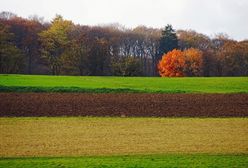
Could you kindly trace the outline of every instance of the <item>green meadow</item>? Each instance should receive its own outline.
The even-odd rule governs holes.
[[[90,77],[68,76],[59,76],[25,75],[0,75],[0,92],[74,92],[97,93],[248,93],[248,77],[216,77],[206,78],[202,77],[196,78],[171,78],[149,77]]]
[[[167,167],[172,168],[177,168],[179,167],[184,168],[193,167],[210,168],[208,167],[223,168],[231,167],[240,168],[247,168],[248,162],[248,155],[208,155],[196,154],[192,155],[173,154],[169,155],[149,155],[141,156],[143,155],[125,156],[111,156],[85,157],[73,157],[51,158],[14,158],[0,159],[0,168],[19,168],[23,167],[28,168],[163,168]]]

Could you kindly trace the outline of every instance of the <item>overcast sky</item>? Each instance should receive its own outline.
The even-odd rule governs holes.
[[[100,24],[113,23],[117,22],[130,28],[140,25],[159,28],[163,27],[167,24],[172,24],[177,29],[192,29],[205,34],[212,36],[220,32],[228,34],[232,38],[238,40],[248,39],[248,0],[0,0],[0,11],[10,11],[24,17],[35,14],[44,17],[46,21],[50,21],[56,14],[61,14],[64,18],[69,19],[76,23],[91,25],[96,25]]]

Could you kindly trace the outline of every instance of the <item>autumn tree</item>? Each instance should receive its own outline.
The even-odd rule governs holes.
[[[213,76],[217,75],[217,68],[216,55],[215,46],[222,44],[220,43],[219,43],[217,39],[211,39],[206,35],[202,34],[192,30],[178,30],[177,32],[179,43],[179,48],[182,50],[191,49],[189,48],[194,48],[198,49],[202,51],[202,71],[201,75],[206,76]]]
[[[112,72],[114,76],[141,76],[143,75],[142,71],[142,67],[140,62],[138,58],[135,58],[131,56],[127,57],[125,57],[119,58],[119,59],[112,62]]]
[[[38,33],[44,30],[44,26],[37,20],[33,20],[26,19],[19,17],[14,14],[7,12],[2,12],[0,15],[0,22],[9,27],[9,31],[13,34],[15,38],[12,39],[12,43],[13,43],[20,49],[21,49],[24,55],[24,62],[25,68],[23,68],[25,73],[31,74],[36,67],[37,64],[36,64],[40,54],[39,51],[40,46]]]
[[[9,20],[13,18],[17,17],[17,15],[11,12],[5,11],[4,11],[0,13],[0,19],[7,20]]]
[[[9,28],[6,26],[0,23],[0,73],[18,73],[22,72],[23,62],[23,55],[20,49],[17,48],[11,41],[14,37],[14,35],[13,34],[9,32]]]
[[[193,76],[201,76],[202,72],[202,53],[199,49],[190,48],[190,49],[183,51],[175,49],[173,51],[169,52],[163,56],[161,61],[159,62],[158,67],[159,72],[161,77],[174,77]]]
[[[49,29],[44,31],[39,34],[41,39],[42,45],[42,52],[43,56],[46,60],[47,61],[53,75],[57,75],[60,73],[62,65],[62,55],[65,54],[64,52],[68,43],[68,34],[72,28],[73,24],[71,21],[65,20],[64,20],[62,16],[58,15],[53,19],[52,24],[49,28]]]
[[[148,75],[154,76],[157,72],[156,73],[157,62],[156,58],[159,52],[159,44],[161,36],[161,29],[149,28],[145,26],[138,26],[131,31],[135,34],[136,34],[140,35],[138,39],[139,41],[138,46],[137,48],[134,44],[134,48],[141,52],[140,56],[143,69],[143,74],[147,76]]]
[[[69,36],[69,41],[66,48],[64,53],[61,58],[63,63],[63,70],[62,70],[64,74],[77,75],[83,76],[84,75],[89,75],[88,66],[88,50],[87,46],[89,43],[89,39],[87,39],[86,34],[83,28],[79,26],[74,26],[72,30],[70,31]]]
[[[40,46],[39,42],[39,38],[38,33],[39,33],[43,30],[43,26],[38,22],[20,18],[18,17],[9,20],[9,24],[11,25],[11,30],[15,35],[15,44],[22,50],[25,55],[25,57],[26,73],[31,74],[35,66],[35,62],[38,58],[39,54],[40,54],[38,49]]]
[[[196,76],[202,76],[203,57],[203,52],[198,49],[191,48],[189,49],[188,49],[183,52],[185,61],[184,69],[183,71],[186,77],[187,76],[191,76],[189,77]]]
[[[110,60],[109,45],[108,41],[104,38],[97,38],[92,41],[89,51],[88,63],[89,75],[94,76],[102,76],[110,74]]]
[[[175,49],[165,54],[164,54],[161,61],[159,62],[158,67],[159,73],[161,77],[182,77],[184,76],[184,72],[185,62],[184,53],[180,50]]]
[[[211,39],[207,36],[203,34],[195,32],[196,31],[190,30],[187,31],[183,30],[178,30],[177,33],[178,38],[179,42],[178,42],[180,50],[185,50],[191,48],[196,48],[202,50],[206,50],[211,47]]]
[[[248,44],[244,42],[228,41],[220,48],[220,52],[218,52],[219,71],[220,71],[221,76],[247,76],[248,74]]]
[[[160,29],[141,26],[130,28],[117,24],[104,25],[100,26],[74,25],[71,21],[65,20],[59,15],[50,23],[43,22],[43,19],[37,16],[26,18],[19,17],[11,12],[1,12],[0,16],[1,34],[0,39],[1,57],[0,59],[1,73],[49,74],[78,75],[109,75],[132,76],[157,76],[157,71],[158,61],[164,56],[159,65],[160,73],[165,76],[245,76],[248,74],[247,69],[248,42],[244,41],[240,42],[229,39],[227,35],[223,34],[219,34],[215,37],[211,38],[203,34],[190,30],[179,30],[175,32],[171,25],[167,25],[164,30]],[[165,59],[165,55],[174,49],[180,49],[181,53],[177,50],[173,51],[171,55],[175,55]]]

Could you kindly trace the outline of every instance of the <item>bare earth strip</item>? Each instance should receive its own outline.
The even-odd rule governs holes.
[[[0,116],[54,116],[98,116],[147,117],[248,117],[248,94],[97,94],[53,93],[0,93]]]
[[[190,153],[227,154],[248,154],[248,118],[226,118],[220,119],[208,118],[204,119],[190,118],[176,118],[172,119],[168,118],[88,118],[75,117],[77,118],[0,118],[0,130],[1,134],[0,143],[0,157],[44,156],[58,156],[113,155],[138,154]]]

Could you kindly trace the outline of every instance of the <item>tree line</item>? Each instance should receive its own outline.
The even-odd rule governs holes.
[[[113,24],[97,26],[78,25],[58,15],[49,23],[45,22],[40,18],[35,16],[26,19],[9,12],[2,12],[0,15],[0,73],[40,74],[63,75],[112,76],[157,76],[160,74],[162,76],[248,76],[248,40],[242,41],[237,41],[230,39],[225,35],[220,34],[213,38],[207,36],[192,30],[174,30],[170,24],[163,29],[150,28],[145,26],[139,26],[135,28],[129,29],[117,24]],[[165,71],[162,65],[169,68],[175,70],[168,75],[162,75],[161,70]],[[164,58],[167,54],[171,55],[174,59]],[[178,67],[185,70],[181,72],[175,72]],[[186,60],[180,62],[181,57]],[[169,61],[171,65],[167,65]]]

